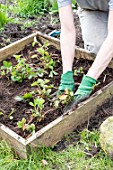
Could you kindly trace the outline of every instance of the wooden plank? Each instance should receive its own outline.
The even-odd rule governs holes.
[[[1,124],[0,125],[0,138],[2,138],[10,142],[10,143],[17,152],[21,158],[27,158],[27,153],[26,155],[27,150],[27,146],[31,145],[32,146],[37,146],[37,144],[49,146],[52,146],[60,140],[64,135],[65,134],[71,132],[79,125],[80,125],[94,116],[98,106],[101,106],[107,100],[112,98],[113,94],[113,82],[111,82],[111,83],[97,92],[87,100],[86,101],[81,103],[77,109],[75,111],[71,112],[67,115],[63,115],[58,118],[57,119],[46,126],[32,136],[26,140],[21,137],[7,127]],[[36,37],[41,41],[49,41],[52,46],[53,44],[56,48],[60,49],[60,42],[58,39],[51,37],[47,35],[42,35],[39,31],[35,33],[30,35],[8,46],[1,49],[0,50],[0,61],[4,60],[8,56],[18,52],[28,44],[32,42],[34,38],[35,37]],[[90,60],[94,60],[94,57],[87,51],[78,47],[76,47],[75,52],[76,50],[76,55],[75,53],[76,58],[84,58]],[[111,62],[111,66],[113,69],[113,62]]]
[[[78,108],[74,111],[69,113],[69,115],[63,115],[61,116],[57,119],[43,128],[28,139],[26,143],[34,147],[38,145],[37,144],[49,146],[53,146],[55,144],[66,134],[73,131],[77,126],[87,121],[89,121],[90,118],[94,116],[96,111],[98,107],[105,103],[107,100],[112,98],[113,96],[113,82],[111,82],[111,83],[95,93],[89,99],[84,102],[80,103]]]
[[[49,41],[51,45],[53,45],[58,49],[60,50],[60,40],[56,38],[49,36],[45,34],[40,33],[42,32],[37,31],[37,32],[30,35],[7,46],[1,49],[0,50],[0,61],[2,61],[8,57],[9,55],[13,55],[13,54],[17,53],[22,50],[25,46],[34,41],[34,37],[36,37],[40,39],[41,40],[47,41],[47,40]],[[76,46],[75,49],[75,56],[77,59],[82,58],[90,60],[94,61],[92,60],[94,60],[94,56],[93,55],[92,56],[90,52],[86,50]],[[109,65],[110,68],[113,68],[113,60],[112,60]]]
[[[80,59],[81,58],[86,59],[92,61],[94,61],[95,57],[95,55],[90,53],[90,52],[84,49],[77,46],[75,46],[75,58]],[[60,40],[49,36],[45,35],[38,34],[38,37],[39,39],[44,41],[45,39],[49,41],[51,45],[52,45],[58,49],[58,50],[62,50],[60,48]],[[109,68],[113,68],[113,59],[108,66]]]
[[[9,143],[17,153],[20,157],[26,159],[27,157],[26,144],[25,139],[18,135],[13,131],[7,127],[0,123],[0,139],[3,139]]]
[[[33,41],[35,36],[38,34],[36,33],[34,33],[24,38],[22,38],[22,39],[15,42],[1,49],[0,50],[0,61],[1,61],[5,59],[10,55],[17,53],[22,50],[25,46],[26,45],[27,45]]]
[[[34,41],[34,37],[36,37],[40,39],[40,40],[44,39],[43,40],[47,41],[47,40],[54,44],[58,47],[60,43],[58,39],[54,38],[51,37],[47,35],[43,35],[43,34],[39,32],[35,32],[37,33],[34,33],[24,38],[22,38],[22,39],[15,42],[1,49],[0,50],[0,61],[2,61],[8,57],[9,56],[19,52],[27,45]]]
[[[71,112],[67,115],[63,115],[59,117],[55,120],[37,132],[29,138],[26,140],[21,137],[7,127],[1,124],[0,125],[0,138],[4,139],[5,140],[11,144],[13,148],[17,151],[18,155],[22,158],[27,158],[27,153],[26,153],[29,148],[29,146],[35,147],[39,144],[41,145],[52,146],[55,144],[66,134],[73,131],[78,125],[80,125],[86,121],[89,121],[90,118],[94,116],[96,111],[98,107],[105,103],[107,100],[112,98],[113,96],[113,82],[112,82],[106,86],[92,95],[90,98],[80,104],[79,105],[79,106],[75,111]]]

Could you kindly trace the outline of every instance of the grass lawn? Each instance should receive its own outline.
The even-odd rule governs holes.
[[[99,131],[95,130],[90,131],[86,129],[78,132],[74,132],[69,135],[65,136],[61,144],[65,146],[63,150],[61,149],[60,148],[61,143],[54,147],[55,148],[51,148],[41,147],[37,146],[37,149],[30,154],[28,159],[26,160],[21,159],[16,156],[9,145],[4,141],[0,141],[0,170],[113,170],[113,161],[106,155],[105,154],[103,150],[101,150],[99,142]],[[40,11],[35,11],[35,6],[36,4],[39,8],[39,2],[41,1],[36,1],[38,2],[34,4],[34,9],[31,9],[31,2],[33,2],[29,0],[30,5],[26,4],[26,1],[17,1],[18,3],[17,4],[14,0],[15,4],[13,6],[12,4],[13,0],[7,0],[8,4],[3,6],[3,5],[0,6],[1,10],[0,25],[0,30],[3,31],[3,27],[9,22],[18,23],[22,22],[23,24],[21,29],[23,30],[25,27],[29,27],[33,25],[35,21],[31,21],[31,23],[27,18],[25,24],[23,19],[18,18],[18,15],[25,17],[24,19],[29,16],[34,16],[35,13],[43,13],[44,9]],[[50,1],[51,9],[49,12],[54,13],[57,11],[57,7],[55,2],[54,4],[53,1]],[[9,10],[12,20],[10,21],[8,17],[8,10]],[[71,2],[75,2],[75,0]],[[6,2],[5,0],[4,3]]]
[[[10,146],[8,146],[6,142],[2,141],[0,143],[0,170],[51,170],[100,170],[112,170],[113,168],[113,162],[110,158],[106,156],[102,150],[100,149],[99,142],[99,135],[98,131],[91,131],[85,130],[77,134],[74,132],[70,135],[64,137],[63,142],[63,144],[68,143],[67,146],[64,150],[55,152],[53,148],[37,147],[37,149],[28,156],[30,157],[26,160],[19,159],[17,156],[14,156],[13,151],[12,152]],[[76,135],[79,135],[79,140],[76,139]],[[92,153],[92,145],[94,149],[95,148]],[[73,143],[71,140],[73,135]],[[96,152],[94,151],[96,148]],[[75,137],[75,141],[74,140]]]

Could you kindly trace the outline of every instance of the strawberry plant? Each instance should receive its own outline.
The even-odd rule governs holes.
[[[83,67],[78,68],[80,69],[74,69],[74,75],[77,76],[80,74],[84,74],[84,70]]]
[[[36,133],[35,132],[35,126],[32,122],[32,124],[28,124],[26,123],[26,119],[24,118],[22,118],[22,120],[17,122],[18,129],[19,128],[23,130],[23,131],[27,130],[28,131],[32,134]]]
[[[54,60],[52,59],[50,55],[47,51],[47,50],[44,49],[45,46],[48,47],[46,45],[44,46],[42,46],[39,48],[37,48],[37,52],[41,55],[40,59],[42,62],[42,64],[44,68],[44,70],[48,70],[46,71],[50,70],[49,75],[49,77],[53,77],[53,75],[57,75],[58,73],[54,71],[55,64],[56,64]]]
[[[60,104],[61,104],[65,105],[69,103],[69,101],[73,98],[74,94],[73,91],[66,89],[64,93],[53,99],[54,104],[53,104],[55,108],[58,108]]]
[[[4,60],[3,63],[2,67],[1,65],[1,69],[0,73],[2,76],[7,74],[11,72],[12,68],[12,63],[10,62],[8,62]]]
[[[31,133],[33,135],[35,132],[35,124],[31,123],[33,124],[28,125],[30,124],[26,124],[25,129]]]
[[[36,73],[33,68],[29,66],[30,65],[25,62],[25,58],[21,58],[21,55],[15,55],[14,57],[16,58],[17,62],[17,64],[13,67],[12,68],[11,75],[11,79],[14,81],[21,82],[25,79],[27,78],[30,79],[33,77],[36,77],[37,76]]]
[[[38,80],[32,83],[31,86],[34,87],[32,86],[36,86],[39,88],[35,91],[39,93],[38,94],[44,97],[44,96],[48,96],[49,97],[50,92],[51,94],[51,90],[53,87],[52,83],[51,85],[47,85],[48,82],[49,84],[50,80],[46,79],[42,80],[44,79],[38,79]]]
[[[20,128],[24,131],[25,130],[25,126],[26,120],[25,118],[22,118],[22,120],[17,122],[18,129],[19,128]]]
[[[34,102],[29,102],[29,106],[30,105],[34,108],[32,109],[31,110],[33,117],[43,117],[41,113],[42,109],[43,109],[44,105],[43,105],[45,101],[42,97],[41,99],[39,96],[37,98],[32,101]]]
[[[28,64],[26,62],[25,58],[20,58],[23,56],[19,55],[14,55],[15,58],[17,62],[16,66],[15,64],[13,67],[11,62],[3,61],[3,66],[1,66],[1,70],[2,70],[0,73],[2,76],[7,74],[10,73],[12,81],[17,82],[21,82],[25,79],[30,79],[37,76],[37,75],[41,75],[42,73],[40,69],[35,69]]]
[[[15,100],[20,101],[24,101],[22,100],[28,101],[33,98],[34,91],[26,93],[22,96],[17,96],[16,95]]]

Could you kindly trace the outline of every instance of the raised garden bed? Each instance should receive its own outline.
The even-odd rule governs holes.
[[[108,99],[112,98],[113,92],[113,84],[112,80],[113,76],[113,62],[111,62],[109,66],[102,75],[99,80],[100,84],[98,85],[95,93],[87,100],[83,102],[74,110],[67,114],[63,113],[62,110],[63,106],[61,102],[57,109],[54,105],[55,104],[52,98],[52,94],[57,90],[59,84],[60,78],[62,71],[62,67],[60,51],[60,44],[58,39],[52,38],[46,35],[42,35],[39,31],[12,44],[0,50],[1,72],[0,89],[1,87],[0,96],[0,123],[0,137],[9,141],[16,150],[20,157],[27,158],[27,151],[29,150],[29,146],[37,147],[37,144],[49,146],[53,145],[61,139],[63,135],[72,131],[79,125],[83,123],[91,117],[95,115],[96,109],[108,100]],[[94,58],[90,54],[90,53],[76,46],[76,53],[75,57],[78,59],[74,63],[75,76],[76,88],[80,82],[82,77],[84,73],[86,73],[92,62]],[[36,103],[37,108],[33,107],[34,99],[38,99],[38,103],[40,102],[43,104],[40,106]],[[28,93],[27,99],[23,94],[27,94]],[[18,71],[18,73],[15,77],[15,71]],[[20,73],[25,73],[20,77]],[[31,84],[35,81],[35,86]],[[47,40],[50,43],[47,46]],[[15,53],[15,57],[11,56]],[[49,79],[49,81],[46,82],[46,79]],[[42,114],[40,116],[39,110]],[[33,42],[35,37],[35,43]],[[8,62],[2,62],[6,60]],[[32,124],[34,126],[28,126]],[[53,84],[52,88],[50,86]],[[44,83],[48,83],[45,85]],[[43,91],[43,93],[39,94]]]

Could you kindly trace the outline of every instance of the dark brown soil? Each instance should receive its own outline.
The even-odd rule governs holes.
[[[34,123],[36,127],[36,131],[37,131],[55,119],[62,114],[62,110],[63,106],[61,104],[57,110],[53,107],[53,103],[52,103],[51,102],[51,98],[44,97],[45,101],[44,107],[42,111],[42,115],[44,115],[44,121],[41,117],[41,120],[34,118],[32,119],[30,110],[33,107],[29,105],[28,102],[23,101],[19,102],[14,99],[16,95],[20,96],[23,95],[27,92],[29,92],[35,89],[35,91],[37,87],[31,87],[31,83],[34,81],[38,80],[39,77],[33,78],[30,80],[25,79],[22,83],[16,83],[11,81],[10,74],[6,75],[8,76],[1,76],[0,85],[1,90],[0,99],[0,111],[4,113],[5,114],[0,116],[0,122],[9,127],[17,133],[22,136],[26,138],[30,135],[30,133],[26,131],[23,132],[22,130],[17,127],[17,122],[22,120],[23,117],[26,118],[27,124],[29,124]],[[60,76],[62,73],[62,64],[61,59],[60,52],[54,48],[50,46],[49,48],[48,46],[48,51],[56,63],[55,70],[58,74],[59,75],[55,75],[51,80],[50,78],[50,84],[51,84],[55,85],[53,86],[51,94],[53,94],[58,88],[60,80]],[[28,64],[32,64],[32,66],[38,68],[38,67],[42,67],[42,61],[40,60],[40,56],[37,52],[36,54],[37,44],[33,49],[32,45],[29,45],[25,47],[25,48],[21,53],[26,60]],[[99,80],[100,84],[97,86],[96,90],[97,90],[101,88],[113,80],[113,70],[111,69],[106,69],[102,75]],[[88,70],[92,63],[92,62],[86,60],[80,59],[82,60],[75,60],[74,63],[74,69],[78,69],[83,66],[83,72],[86,74]],[[76,89],[81,81],[83,74],[84,73],[78,73],[78,75],[74,77],[75,81]],[[14,57],[9,57],[7,61],[11,61],[14,66],[16,63]],[[31,56],[34,54],[38,55],[36,59],[31,59]],[[48,78],[48,74],[50,70],[46,70],[49,71],[43,77],[43,79]],[[10,115],[13,110],[15,112],[12,114],[13,118],[14,119],[10,119]],[[34,97],[39,96],[39,94],[35,94]],[[105,76],[108,77],[104,80]],[[52,106],[50,106],[50,102],[52,105]],[[1,64],[2,66],[2,61]]]
[[[19,129],[17,127],[17,122],[23,118],[23,114],[27,121],[28,122],[35,123],[36,127],[36,131],[47,124],[55,119],[62,114],[62,107],[55,111],[54,113],[51,111],[48,112],[43,121],[37,123],[37,121],[35,118],[33,121],[30,119],[30,115],[28,114],[30,107],[29,105],[24,102],[18,102],[13,98],[17,95],[21,95],[31,90],[30,83],[31,85],[32,80],[29,81],[25,80],[22,84],[11,82],[10,79],[2,78],[0,81],[0,111],[5,113],[4,116],[0,115],[0,122],[11,128],[13,130],[20,135],[24,137],[28,137],[29,133],[25,131],[24,133]],[[23,24],[9,24],[7,25],[2,33],[0,33],[0,48],[4,47],[9,44],[26,36],[38,30],[44,33],[48,34],[52,31],[56,29],[56,30],[60,30],[60,26],[58,14],[57,14],[53,16],[53,20],[52,22],[51,18],[50,14],[45,14],[42,18],[38,19],[36,18],[32,18],[28,20],[37,20],[36,24],[31,27],[23,29],[22,30]],[[79,126],[75,131],[75,133],[69,135],[70,140],[68,141],[67,142],[67,138],[60,141],[54,149],[54,150],[58,151],[63,149],[67,147],[69,145],[78,142],[79,138],[79,132],[83,130],[84,128],[88,128],[90,130],[97,129],[99,128],[101,123],[108,117],[112,115],[113,115],[113,99],[112,99],[102,106],[98,108],[95,117],[91,118],[89,122],[87,122],[83,125]],[[99,79],[100,83],[96,90],[99,89],[107,84],[113,80],[113,70],[111,69],[106,69],[103,74]],[[75,19],[75,24],[77,31],[77,40],[76,42],[79,47],[83,47],[83,42],[81,34],[81,30],[79,21],[78,16],[77,17],[74,13]],[[53,79],[56,88],[52,92],[56,91],[58,87],[60,79],[60,76],[62,72],[62,68],[61,59],[56,68],[56,70],[59,74],[59,76],[55,76]],[[85,67],[84,68],[84,72],[86,73],[91,64],[91,62],[82,60],[78,61],[78,60],[74,62],[74,67],[78,68],[81,66]],[[99,148],[94,148],[92,145],[92,150],[89,154],[95,155],[99,150]],[[13,113],[13,118],[11,121],[8,116],[10,112],[14,109],[16,110],[14,114]],[[73,77],[75,78],[75,82],[80,83],[82,75],[80,73],[78,77]],[[47,106],[46,107],[42,112],[46,112],[51,107]],[[55,57],[57,56],[56,55],[61,58],[60,53],[56,51]],[[105,77],[106,75],[106,80],[107,81],[103,82]],[[76,83],[76,88],[78,86]],[[52,55],[53,57],[54,59],[54,55]],[[52,53],[55,53],[55,49],[54,52]],[[59,38],[58,35],[57,38]]]
[[[36,23],[33,26],[26,28],[23,29],[24,24],[15,24],[9,23],[11,24],[6,25],[4,31],[0,33],[0,48],[4,47],[9,44],[18,40],[34,32],[39,31],[45,34],[48,34],[54,30],[60,30],[60,23],[58,14],[54,14],[51,20],[51,15],[49,14],[45,14],[44,16],[39,19],[40,18],[33,18],[27,20],[30,21],[34,21],[35,19]],[[76,45],[80,47],[83,47],[83,42],[81,34],[81,30],[78,16],[74,13],[75,19],[75,26],[77,30],[77,36]],[[23,23],[25,22],[23,21],[22,21]],[[56,37],[59,38],[59,36]]]
[[[76,143],[77,145],[79,141],[80,143],[80,132],[81,132],[85,129],[90,130],[88,131],[99,130],[100,126],[103,122],[105,120],[110,116],[113,116],[113,98],[110,100],[106,101],[106,103],[99,107],[98,108],[94,117],[89,120],[80,126],[77,127],[75,131],[65,137],[58,143],[57,144],[53,149],[55,151],[59,151],[63,150],[70,145],[74,145],[76,148]],[[90,150],[86,150],[84,151],[86,155],[86,156],[91,157],[95,155],[100,151],[100,147],[97,147],[92,144],[92,147],[91,145]],[[67,139],[68,137],[68,141]]]

